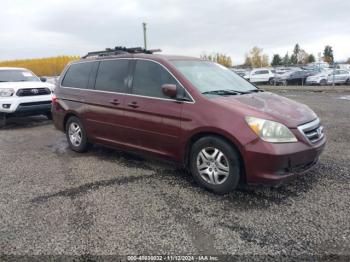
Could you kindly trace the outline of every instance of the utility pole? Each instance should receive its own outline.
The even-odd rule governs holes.
[[[146,24],[145,22],[142,23],[143,27],[143,31],[144,43],[144,49],[147,49],[147,33],[146,29],[147,31]]]

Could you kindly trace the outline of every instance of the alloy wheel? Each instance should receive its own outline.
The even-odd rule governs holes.
[[[82,138],[82,132],[80,127],[76,122],[72,122],[69,126],[69,128],[68,132],[70,141],[72,144],[72,145],[77,147],[81,144]]]

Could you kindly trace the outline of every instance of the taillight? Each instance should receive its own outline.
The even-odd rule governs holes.
[[[55,105],[57,104],[57,99],[56,95],[52,95],[52,104]]]

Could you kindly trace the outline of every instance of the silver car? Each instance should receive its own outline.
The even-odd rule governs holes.
[[[327,85],[328,81],[328,76],[329,74],[333,74],[333,70],[325,70],[321,72],[315,75],[314,75],[307,77],[306,82],[307,85]]]
[[[336,69],[338,70],[334,70],[334,73],[329,73],[327,79],[328,84],[350,84],[350,72],[346,70]]]

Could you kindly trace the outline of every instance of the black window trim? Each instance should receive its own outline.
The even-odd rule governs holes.
[[[148,59],[144,59],[136,58],[134,59],[133,59],[131,75],[130,87],[130,93],[131,95],[141,97],[155,99],[166,100],[180,102],[177,100],[172,98],[168,98],[152,96],[136,94],[133,93],[134,76],[136,67],[137,60],[143,61],[147,61],[152,62],[161,66],[167,72],[171,75],[176,82],[179,87],[185,90],[186,95],[192,100],[190,101],[186,101],[191,103],[195,100],[192,97],[178,80],[165,66],[158,62],[153,60]]]
[[[96,71],[93,65],[92,66],[89,73],[86,88],[82,88],[70,87],[64,86],[62,85],[64,81],[71,66],[76,64],[80,64],[80,62],[73,62],[69,64],[65,69],[60,80],[59,81],[60,87],[73,89],[82,90],[92,90],[90,84],[91,77],[91,73],[95,71],[96,73]],[[92,60],[90,61],[85,61],[88,62],[97,62]]]
[[[73,62],[67,66],[63,73],[62,72],[62,77],[59,82],[59,87],[61,88],[79,90],[83,90],[87,91],[107,93],[114,94],[125,95],[129,96],[142,97],[152,99],[162,100],[175,102],[179,102],[178,100],[169,98],[161,98],[157,97],[145,96],[134,94],[132,94],[131,85],[132,87],[132,80],[133,76],[129,73],[131,72],[130,70],[128,74],[129,74],[128,93],[123,93],[106,91],[98,90],[95,89],[95,84],[93,85],[93,89],[89,89],[87,88],[85,89],[66,86],[63,86],[62,84],[67,72],[72,65],[81,63],[98,62],[112,60],[127,59],[131,61],[140,60],[150,61],[158,64],[164,68],[176,81],[179,85],[179,86],[183,88],[191,100],[192,101],[181,101],[181,103],[195,104],[195,100],[190,93],[172,73],[162,64],[157,61],[151,59],[143,58],[135,58],[129,57],[131,58],[114,58],[99,60],[95,60],[83,61]],[[96,82],[96,78],[97,74],[95,74],[94,78],[94,82]],[[129,69],[133,69],[133,67],[129,67]],[[131,64],[135,64],[135,62],[133,63],[129,63]],[[97,70],[94,71],[97,72]]]
[[[132,59],[130,58],[121,58],[117,59],[110,59],[96,60],[98,63],[95,73],[93,77],[93,82],[92,89],[93,91],[109,93],[120,94],[124,94],[128,95],[131,94],[130,80],[132,72]],[[106,61],[114,61],[117,60],[129,60],[127,72],[127,79],[126,92],[120,92],[108,91],[100,90],[96,89],[96,83],[98,74],[100,67],[101,62]]]

